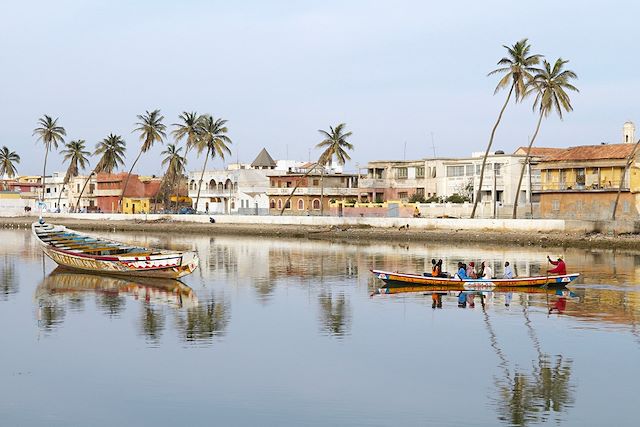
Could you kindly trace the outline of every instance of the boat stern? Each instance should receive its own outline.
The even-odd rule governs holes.
[[[183,253],[181,266],[179,267],[178,276],[176,277],[182,277],[190,274],[194,272],[198,268],[199,264],[199,258],[195,252]]]

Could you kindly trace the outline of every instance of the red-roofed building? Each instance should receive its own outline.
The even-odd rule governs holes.
[[[161,183],[161,178],[151,177],[142,177],[133,173],[129,180],[123,202],[122,213],[147,213],[151,210],[153,200],[160,189]],[[96,178],[97,185],[96,192],[96,203],[100,211],[107,213],[119,212],[118,203],[127,178],[127,172],[113,174],[99,173]]]

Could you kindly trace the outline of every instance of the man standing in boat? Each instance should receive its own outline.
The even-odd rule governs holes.
[[[549,256],[547,256],[549,263],[550,263],[556,267],[547,271],[547,273],[551,274],[560,275],[565,275],[567,274],[566,269],[566,265],[562,258],[558,257],[557,261],[552,261]]]

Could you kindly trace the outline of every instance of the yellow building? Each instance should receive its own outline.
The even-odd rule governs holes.
[[[123,213],[128,214],[149,213],[151,204],[154,203],[152,199],[147,197],[145,198],[123,197]]]
[[[622,191],[616,217],[620,219],[637,219],[640,206],[640,168],[634,161],[627,175],[624,175],[625,165],[634,148],[634,144],[625,144],[608,144],[572,147],[562,151],[539,162],[537,167],[541,172],[541,189],[538,193],[540,201],[540,213],[542,218],[555,218],[596,220],[611,219],[613,211],[613,206],[622,181]]]

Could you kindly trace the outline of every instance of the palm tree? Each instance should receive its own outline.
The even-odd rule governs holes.
[[[130,176],[134,168],[142,154],[150,150],[155,142],[163,142],[166,135],[165,131],[166,127],[162,122],[164,118],[159,109],[151,111],[152,112],[147,111],[142,115],[137,115],[139,122],[136,123],[137,127],[133,130],[140,133],[140,139],[143,143],[137,157],[136,158],[133,163],[125,181],[124,187],[120,196],[118,204],[119,209],[122,205],[122,201],[127,189]]]
[[[198,185],[198,190],[195,205],[195,209],[197,210],[206,165],[209,158],[214,158],[218,156],[224,160],[225,154],[232,153],[227,144],[232,144],[231,139],[226,135],[229,129],[225,126],[228,120],[220,119],[215,119],[210,115],[206,114],[199,117],[197,127],[200,137],[198,138],[196,147],[199,154],[206,149],[206,153],[203,167]]]
[[[552,66],[547,60],[543,60],[543,69],[539,71],[529,83],[529,87],[526,93],[535,93],[536,97],[534,102],[533,109],[539,109],[539,116],[534,134],[529,143],[524,161],[521,168],[521,172],[516,190],[512,216],[515,220],[517,216],[517,210],[518,198],[525,170],[529,160],[531,148],[538,134],[543,117],[548,117],[554,109],[562,120],[563,118],[563,110],[569,112],[573,110],[570,98],[566,91],[579,92],[577,88],[569,82],[577,77],[576,73],[570,70],[563,69],[569,61],[558,58]]]
[[[68,184],[71,178],[78,176],[80,169],[84,170],[89,162],[87,157],[92,153],[85,151],[85,140],[80,139],[65,143],[65,149],[60,152],[64,155],[63,161],[69,161],[69,165],[63,181],[63,185],[58,197],[57,207],[60,208],[61,197],[64,190],[65,185]]]
[[[630,168],[634,161],[640,145],[640,139],[637,140],[632,150],[628,156],[626,160],[625,167],[622,174],[620,181],[619,186],[613,208],[612,216],[612,220],[615,220],[620,197],[624,184],[625,176],[627,176],[629,168]]]
[[[122,137],[114,134],[110,134],[96,145],[96,148],[93,154],[94,156],[101,155],[100,159],[93,170],[87,178],[83,186],[77,201],[75,210],[78,211],[81,198],[84,191],[91,177],[95,174],[102,172],[111,173],[120,166],[124,166],[124,161],[126,148],[126,144]]]
[[[179,153],[183,149],[173,144],[168,144],[166,149],[161,154],[165,156],[162,162],[162,166],[166,166],[167,170],[165,174],[165,179],[170,183],[169,186],[170,190],[169,195],[171,194],[171,190],[175,189],[176,180],[184,173],[186,162],[186,158]],[[176,192],[176,207],[177,205],[178,196]]]
[[[184,157],[186,158],[190,149],[196,147],[197,147],[199,138],[200,138],[199,117],[196,112],[188,112],[184,111],[178,118],[183,122],[171,124],[176,128],[171,133],[177,142],[181,141],[186,136],[185,154]]]
[[[326,148],[321,154],[319,160],[319,164],[322,166],[321,171],[321,196],[320,200],[321,204],[321,214],[322,216],[324,211],[323,194],[324,187],[323,183],[324,167],[328,162],[330,165],[334,157],[335,157],[340,165],[344,165],[346,161],[351,159],[345,149],[349,150],[353,150],[353,145],[346,140],[352,135],[352,132],[344,132],[346,125],[345,123],[341,123],[334,128],[330,126],[330,131],[319,130],[320,134],[325,138],[321,142],[316,145],[316,148]]]
[[[542,55],[536,54],[530,55],[530,49],[531,47],[526,38],[517,42],[512,46],[502,45],[507,50],[508,55],[497,62],[500,67],[489,73],[488,76],[496,74],[505,74],[497,84],[494,94],[503,89],[509,86],[509,90],[508,95],[501,109],[497,119],[492,129],[488,145],[483,158],[479,181],[479,186],[477,190],[471,215],[474,219],[481,193],[486,162],[493,143],[495,133],[513,93],[515,92],[515,101],[518,102],[525,96],[527,84],[533,79],[532,74],[540,71],[535,65],[539,64]]]
[[[38,141],[42,141],[45,147],[45,154],[42,178],[41,180],[42,184],[42,200],[44,203],[45,193],[45,179],[48,154],[51,149],[57,149],[59,143],[64,142],[64,137],[66,134],[64,127],[58,125],[58,118],[54,119],[47,115],[45,115],[37,121],[39,126],[33,130],[33,135],[36,136]]]
[[[9,178],[14,178],[17,174],[17,170],[16,166],[20,161],[20,156],[15,152],[10,150],[4,145],[0,150],[0,177],[4,177],[5,175]]]

